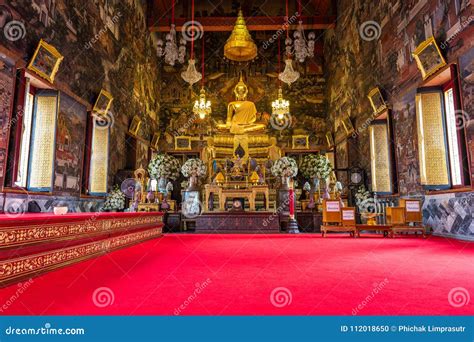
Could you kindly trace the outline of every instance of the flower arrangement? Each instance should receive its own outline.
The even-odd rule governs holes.
[[[370,192],[366,189],[364,185],[361,185],[357,190],[356,194],[355,195],[356,205],[359,209],[360,212],[365,212],[369,211],[372,203],[373,206],[373,200]]]
[[[149,175],[153,179],[163,178],[175,180],[179,177],[180,168],[179,161],[175,158],[167,154],[158,154],[153,157],[148,166]]]
[[[206,166],[202,160],[195,158],[191,158],[193,159],[188,159],[183,165],[181,168],[181,172],[185,177],[189,177],[193,176],[198,177],[204,177],[206,174],[207,170]]]
[[[311,179],[317,178],[318,179],[327,179],[333,170],[332,166],[326,156],[319,154],[315,155],[311,154],[304,157],[300,167],[302,173],[304,177]]]
[[[125,194],[121,191],[117,184],[108,196],[107,196],[106,200],[102,209],[108,211],[119,211],[124,209],[125,207]]]
[[[284,177],[294,177],[297,175],[298,171],[298,167],[296,162],[293,158],[287,157],[283,157],[279,159],[278,159],[271,168],[271,171],[273,175],[279,177],[279,176]]]

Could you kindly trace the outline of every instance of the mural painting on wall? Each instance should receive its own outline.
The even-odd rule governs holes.
[[[43,39],[54,46],[65,56],[55,80],[55,85],[63,90],[67,88],[86,101],[92,104],[102,88],[111,92],[114,100],[111,110],[114,116],[113,125],[111,129],[111,146],[121,146],[125,138],[126,122],[135,115],[139,115],[143,124],[139,133],[145,140],[149,140],[150,134],[158,129],[159,97],[159,64],[154,46],[146,26],[144,11],[139,0],[124,1],[114,0],[99,0],[95,1],[69,0],[44,1],[16,0],[0,6],[0,25],[3,33],[3,27],[11,20],[20,21],[24,26],[24,35],[18,39],[8,39],[0,33],[0,43],[11,49],[22,52],[26,60],[30,58],[39,40]],[[121,149],[110,155],[109,173],[112,174],[125,165],[125,150]]]
[[[81,181],[85,140],[87,113],[87,108],[63,93],[60,96],[56,141],[56,151],[54,173],[54,192],[65,194],[80,195]]]
[[[471,48],[468,52],[459,59],[460,65],[459,64],[461,79],[461,85],[464,97],[463,102],[464,107],[462,112],[458,116],[461,120],[461,128],[465,128],[468,146],[468,153],[470,154],[471,172],[471,184],[474,184],[474,117],[472,116],[474,112],[474,48]]]
[[[359,136],[354,142],[360,159],[369,157],[368,142],[368,129],[362,129],[372,113],[369,102],[366,97],[371,88],[379,86],[393,108],[396,150],[399,178],[399,189],[401,194],[418,194],[423,191],[419,183],[419,172],[416,135],[415,106],[415,88],[421,85],[421,75],[412,56],[413,52],[419,44],[433,35],[440,45],[443,54],[455,62],[458,55],[465,66],[463,70],[466,75],[472,74],[468,66],[472,61],[472,56],[462,55],[464,49],[459,46],[472,44],[462,40],[461,31],[467,28],[472,21],[472,1],[461,0],[456,5],[454,1],[390,1],[372,2],[357,0],[338,3],[341,16],[335,29],[326,30],[325,36],[326,66],[327,80],[328,115],[335,124],[337,140],[338,116],[341,112],[350,112]],[[468,75],[463,87],[463,96],[473,96]],[[372,37],[363,28],[374,21],[377,25],[373,26]],[[468,137],[473,136],[472,124],[468,128]],[[369,175],[368,163],[365,167]],[[473,137],[469,141],[472,147]]]

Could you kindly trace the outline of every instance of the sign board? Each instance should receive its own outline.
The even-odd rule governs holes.
[[[326,211],[329,212],[339,212],[340,210],[340,202],[338,201],[326,201]]]
[[[342,217],[343,221],[354,221],[355,219],[355,213],[353,209],[352,208],[349,210],[342,210]]]
[[[406,201],[405,203],[406,207],[406,211],[409,212],[420,212],[420,201]]]

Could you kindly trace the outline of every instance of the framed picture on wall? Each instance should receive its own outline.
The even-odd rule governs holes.
[[[61,55],[55,47],[47,43],[41,39],[29,64],[27,68],[35,73],[39,76],[45,79],[53,84],[55,76],[64,57]]]
[[[369,92],[368,97],[372,107],[374,111],[374,113],[379,113],[387,109],[387,106],[381,93],[380,88],[376,87]]]
[[[160,135],[161,137],[161,133],[157,132],[155,132],[152,138],[150,147],[155,150],[158,150]]]
[[[105,115],[107,114],[113,100],[113,98],[111,94],[103,89],[102,89],[99,94],[97,98],[93,108],[93,112],[98,114]]]
[[[192,150],[191,143],[191,137],[189,136],[178,136],[176,137],[175,138],[175,150],[180,151],[187,151]]]
[[[354,131],[354,127],[350,118],[349,115],[345,115],[342,120],[342,124],[344,128],[346,135],[347,136],[348,136],[352,135]]]
[[[326,135],[326,141],[329,148],[335,147],[333,146],[335,145],[333,136],[331,132],[327,132]]]
[[[446,62],[434,38],[435,37],[430,37],[419,45],[413,53],[415,60],[424,80],[446,65]]]
[[[131,123],[129,127],[129,133],[134,136],[137,136],[138,133],[141,125],[141,121],[139,117],[136,114],[133,118]]]
[[[309,136],[307,135],[295,135],[293,136],[292,137],[292,148],[295,149],[309,149]]]

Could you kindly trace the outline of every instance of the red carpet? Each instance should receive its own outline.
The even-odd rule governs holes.
[[[151,241],[44,275],[26,283],[0,290],[0,315],[109,314],[129,315],[152,314],[212,315],[255,314],[286,315],[350,314],[367,315],[451,315],[474,314],[474,244],[466,242],[433,237],[425,240],[418,238],[399,238],[395,239],[332,237],[324,239],[315,235],[167,235],[160,239]]]

